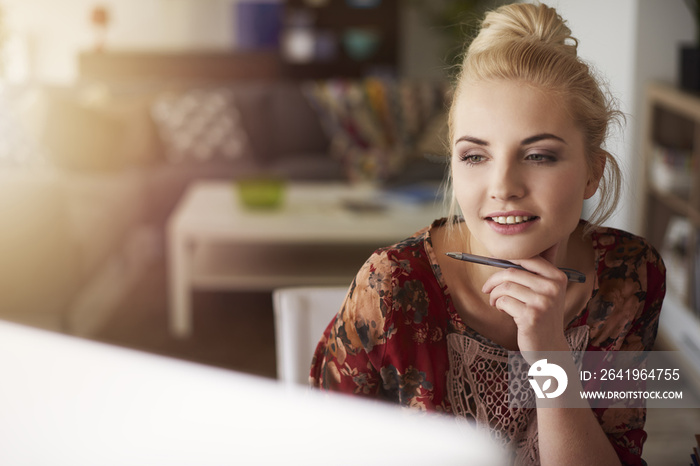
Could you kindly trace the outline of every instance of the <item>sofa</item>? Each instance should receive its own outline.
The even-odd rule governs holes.
[[[348,133],[340,127],[338,118],[309,92],[309,84],[284,81],[250,82],[153,82],[145,80],[115,85],[87,81],[70,86],[26,86],[1,91],[5,114],[0,116],[0,130],[12,135],[13,143],[0,149],[0,211],[4,221],[0,236],[0,318],[58,331],[87,336],[95,332],[152,261],[163,255],[165,222],[191,180],[209,178],[232,180],[271,175],[293,180],[344,180],[347,176],[346,163],[336,148],[348,145]],[[422,108],[421,138],[413,138],[410,157],[384,182],[395,184],[441,179],[446,164],[422,156],[424,152],[442,152],[437,134],[444,129],[444,103],[438,97],[433,108]],[[443,88],[435,86],[439,96]]]

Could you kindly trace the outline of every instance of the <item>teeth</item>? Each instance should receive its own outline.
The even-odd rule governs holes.
[[[500,216],[498,217],[493,217],[492,220],[499,224],[506,225],[510,225],[524,223],[535,217],[523,216]]]

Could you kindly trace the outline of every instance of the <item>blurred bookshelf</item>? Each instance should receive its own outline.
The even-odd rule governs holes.
[[[644,174],[642,180],[643,204],[641,212],[641,228],[645,236],[661,254],[667,267],[667,291],[661,316],[659,332],[659,344],[663,349],[677,351],[683,356],[681,363],[691,369],[694,383],[700,387],[700,96],[688,93],[668,84],[652,83],[647,87],[645,122],[642,145]]]
[[[280,39],[281,53],[283,60],[283,73],[294,79],[320,79],[338,77],[359,77],[378,74],[395,75],[398,67],[399,45],[399,0],[286,0],[284,9]],[[293,43],[296,32],[305,36],[309,45],[307,53],[287,47],[286,43]]]
[[[268,22],[275,16],[263,8],[269,4],[260,3],[261,12],[256,12],[254,2],[241,2],[238,7],[254,8],[244,15],[244,10],[236,11],[243,21],[252,20],[246,29],[251,37],[237,37],[238,45],[225,50],[123,50],[106,48],[81,52],[78,59],[79,74],[81,78],[103,81],[121,81],[133,79],[148,79],[235,80],[285,79],[294,81],[337,78],[359,78],[378,75],[394,77],[398,74],[400,22],[400,0],[286,0],[281,6],[273,25]],[[265,21],[265,31],[260,32],[260,21]],[[245,29],[239,24],[238,29]]]

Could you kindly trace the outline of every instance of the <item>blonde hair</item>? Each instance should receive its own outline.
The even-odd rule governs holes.
[[[542,4],[509,4],[486,14],[478,34],[468,47],[456,80],[452,102],[449,112],[449,140],[451,145],[454,137],[454,114],[455,104],[465,83],[489,80],[517,80],[525,82],[563,99],[570,114],[584,134],[589,175],[593,178],[600,178],[599,192],[600,200],[591,217],[588,232],[601,224],[612,215],[618,201],[622,178],[619,166],[614,157],[602,147],[612,124],[624,116],[615,107],[614,100],[604,88],[592,69],[577,56],[578,41],[571,35],[571,31],[555,9]],[[451,168],[447,183],[451,224],[455,223],[458,209],[452,186]]]

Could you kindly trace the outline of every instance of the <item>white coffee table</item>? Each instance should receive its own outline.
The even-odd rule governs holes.
[[[197,181],[189,187],[168,222],[167,230],[171,333],[184,338],[191,333],[191,295],[193,290],[271,291],[280,287],[349,285],[357,271],[374,249],[400,241],[429,224],[445,212],[441,201],[417,203],[393,196],[359,190],[343,183],[292,183],[287,186],[284,206],[277,210],[251,210],[241,206],[232,182],[212,181]],[[349,209],[348,204],[363,206],[367,199],[381,200],[382,209]]]

